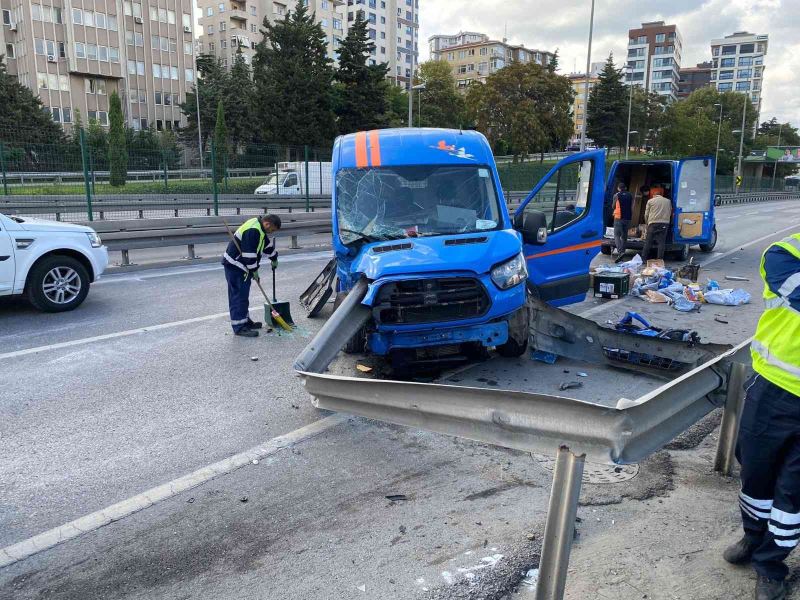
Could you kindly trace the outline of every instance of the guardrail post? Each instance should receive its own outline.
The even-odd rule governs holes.
[[[4,195],[8,195],[7,176],[4,152],[4,144],[0,141],[0,170],[2,170],[2,175]]]
[[[121,249],[121,255],[122,259],[121,266],[129,266],[131,265],[129,257],[129,252],[127,249],[123,249],[122,251]]]
[[[168,193],[168,169],[166,152],[164,150],[162,153],[163,168],[164,178],[164,187],[165,193]],[[176,211],[176,217],[178,216]]]
[[[309,183],[309,148],[306,144],[304,147],[305,175],[305,192],[306,208],[306,212],[310,212],[310,206]]]
[[[298,245],[298,236],[296,235],[292,235],[290,239],[290,249],[298,249],[302,248]]]
[[[536,600],[562,600],[564,593],[570,554],[574,533],[574,528],[585,460],[585,455],[574,455],[567,446],[561,446],[558,451],[553,477],[553,481],[544,535],[542,551],[539,567],[539,578],[535,596]]]
[[[216,156],[214,142],[212,138],[211,143],[211,155],[213,200],[214,216],[219,216],[218,193],[217,175],[216,168]]]
[[[185,257],[189,260],[193,260],[198,258],[196,255],[195,248],[195,244],[188,244],[187,257]]]
[[[92,186],[89,174],[89,159],[84,128],[80,128],[79,133],[79,137],[84,175],[85,190],[87,203],[87,217],[89,221],[93,221],[92,196]]]
[[[730,366],[727,387],[727,392],[714,464],[714,470],[728,476],[732,474],[735,449],[740,419],[745,397],[744,385],[749,371],[748,365],[734,362]]]

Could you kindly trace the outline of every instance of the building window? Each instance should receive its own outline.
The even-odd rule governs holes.
[[[748,79],[752,77],[752,70],[750,69],[740,69],[737,73],[737,78],[742,79]]]
[[[186,13],[182,13],[182,22],[184,29],[184,31],[192,31],[191,15]]]
[[[2,12],[2,19],[3,25],[7,26],[11,26],[12,22],[13,22],[11,16],[11,11],[7,9],[3,9]]]
[[[209,6],[206,10],[206,16],[208,17],[212,17],[213,15],[213,7]]]
[[[751,43],[747,44],[741,44],[739,48],[739,53],[742,54],[750,54],[755,52],[755,44]]]
[[[736,45],[725,45],[727,46],[722,46],[722,55],[727,55],[736,54]]]
[[[183,50],[185,55],[191,55],[193,52],[192,42],[184,42],[184,50]]]
[[[88,59],[95,60],[97,60],[98,55],[97,52],[97,46],[94,44],[88,44],[87,47],[87,55]]]
[[[221,32],[226,31],[226,22],[222,21],[224,22],[220,22],[219,27],[219,31]]]
[[[208,28],[208,33],[209,35],[213,35],[214,33],[214,27],[213,25],[209,25]]]
[[[749,91],[750,89],[750,82],[748,81],[741,81],[736,83],[736,91]]]
[[[731,91],[732,89],[733,84],[731,83],[722,83],[718,84],[718,90],[721,91]]]
[[[734,58],[724,58],[720,60],[720,67],[724,68],[727,67],[734,67],[736,63],[736,59]]]
[[[110,62],[115,63],[119,63],[119,50],[120,49],[111,47],[110,49],[109,47],[109,58]]]
[[[185,69],[185,79],[188,83],[194,81],[194,73],[192,69]]]
[[[663,33],[659,33],[661,34],[657,34],[655,38],[656,43],[661,43],[665,42],[666,35]]]
[[[154,101],[155,105],[161,105],[162,103],[162,93],[159,91],[155,91],[154,94]]]

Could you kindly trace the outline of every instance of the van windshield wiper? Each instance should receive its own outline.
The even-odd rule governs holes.
[[[356,236],[356,238],[344,243],[349,244],[357,241],[372,242],[381,241],[381,238],[367,234],[363,232],[349,229],[345,228],[339,228],[339,233],[347,233],[352,234]]]

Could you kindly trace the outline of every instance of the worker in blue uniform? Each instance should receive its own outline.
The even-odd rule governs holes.
[[[227,284],[231,325],[236,336],[255,337],[259,335],[258,329],[262,328],[262,323],[252,321],[249,316],[249,296],[252,279],[258,279],[260,262],[263,253],[271,261],[273,270],[278,266],[278,255],[274,238],[267,237],[281,228],[281,219],[276,215],[263,215],[248,220],[236,231],[222,258]]]
[[[751,563],[757,574],[755,600],[783,600],[786,596],[785,580],[788,570],[784,560],[800,540],[800,232],[773,244],[765,252],[761,261],[761,276],[765,283],[764,292],[765,310],[760,319],[750,348],[755,375],[746,383],[746,394],[736,451],[741,467],[742,488],[738,496],[745,536],[726,549],[723,556],[731,564]]]

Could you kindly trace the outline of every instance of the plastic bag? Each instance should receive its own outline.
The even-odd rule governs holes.
[[[631,260],[621,263],[618,266],[625,270],[630,270],[637,274],[642,267],[643,262],[641,257],[638,253]]]
[[[712,279],[708,279],[707,282],[706,287],[706,291],[711,291],[718,290],[720,289],[720,285],[717,281]]]
[[[751,295],[746,291],[742,289],[720,289],[707,292],[704,297],[706,302],[712,304],[732,306],[737,306],[750,303]]]

